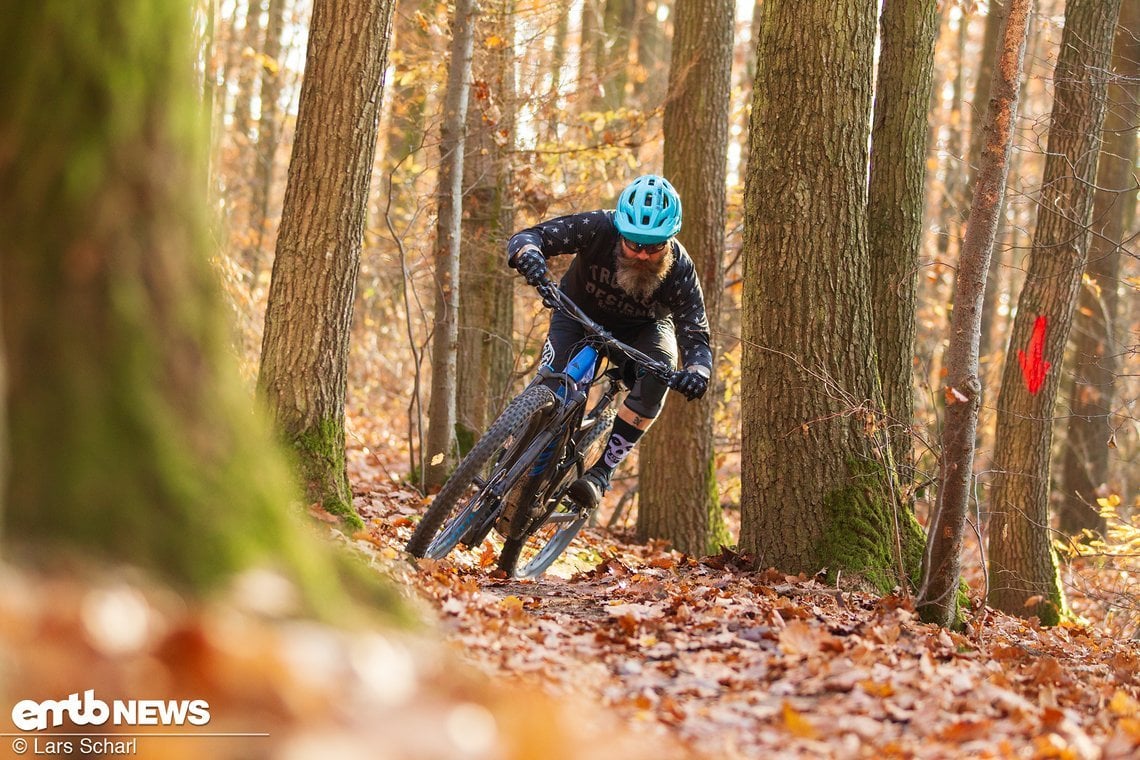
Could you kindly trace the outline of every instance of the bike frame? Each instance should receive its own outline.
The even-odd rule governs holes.
[[[560,383],[556,395],[564,402],[557,422],[544,426],[550,437],[542,441],[542,449],[530,472],[532,477],[538,477],[553,467],[552,471],[532,496],[540,505],[550,501],[552,487],[561,482],[569,468],[577,466],[581,475],[583,464],[574,442],[576,432],[581,431],[589,390],[597,379],[602,354],[598,346],[625,354],[643,369],[667,383],[673,372],[671,368],[613,337],[610,333],[592,320],[550,280],[537,287],[545,303],[572,317],[586,328],[588,342],[574,354],[562,372],[556,372],[548,366],[542,367],[534,382],[541,382],[553,379]],[[556,499],[525,528],[530,530],[544,522],[558,504]],[[607,407],[616,396],[616,388],[610,387],[594,411]],[[526,452],[533,451],[538,440]],[[525,461],[528,457],[524,455],[519,461]]]

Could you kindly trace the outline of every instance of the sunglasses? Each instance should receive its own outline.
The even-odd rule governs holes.
[[[644,253],[652,255],[663,251],[668,241],[657,243],[647,244],[637,243],[622,237],[622,244],[635,253]]]

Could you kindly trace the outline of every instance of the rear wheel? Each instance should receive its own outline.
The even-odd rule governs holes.
[[[441,558],[447,555],[473,526],[488,516],[488,510],[496,511],[502,506],[497,495],[505,492],[502,481],[510,467],[525,451],[534,433],[541,428],[536,422],[553,407],[556,401],[553,391],[543,386],[532,386],[512,401],[463,459],[431,504],[407,545],[407,551],[417,557]]]
[[[568,469],[554,488],[542,490],[550,495],[543,513],[536,516],[534,523],[526,528],[520,538],[507,538],[500,556],[499,567],[512,576],[520,579],[535,578],[543,574],[565,550],[584,525],[589,521],[593,511],[583,512],[576,504],[565,498],[565,491],[572,482],[581,475],[585,467],[596,458],[608,438],[617,411],[611,407],[605,410],[591,426],[583,432],[577,446],[579,456],[575,466]]]

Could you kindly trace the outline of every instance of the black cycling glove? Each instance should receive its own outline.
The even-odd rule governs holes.
[[[709,378],[699,372],[686,370],[677,372],[670,378],[669,387],[687,397],[689,401],[701,398],[706,393],[709,383]]]
[[[509,264],[520,273],[529,285],[536,287],[543,282],[548,271],[545,258],[537,248],[529,247],[518,253]]]

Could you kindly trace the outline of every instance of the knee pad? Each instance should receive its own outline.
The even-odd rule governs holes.
[[[660,413],[663,408],[667,387],[654,377],[644,376],[635,383],[624,404],[641,417],[648,419],[655,419]]]

